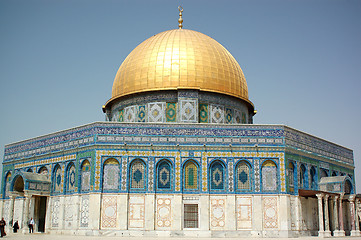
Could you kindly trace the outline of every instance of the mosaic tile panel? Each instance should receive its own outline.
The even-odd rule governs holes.
[[[104,165],[103,182],[103,190],[117,190],[119,189],[120,175],[120,167],[118,162],[114,159],[109,159],[111,160],[107,160]]]
[[[53,185],[54,184],[55,184],[54,188],[54,192],[58,193],[62,192],[63,179],[62,176],[63,176],[62,171],[62,167],[60,166],[58,166],[55,171],[54,174],[55,174],[54,179]]]
[[[150,191],[154,191],[154,158],[153,158],[148,161],[148,190]]]
[[[90,173],[91,175],[90,168],[90,164],[88,160],[85,160],[82,165],[81,176],[81,190],[82,192],[89,191],[90,189]]]
[[[218,162],[214,162],[210,167],[210,184],[211,190],[223,190],[225,185],[224,168],[222,164]]]
[[[148,103],[148,122],[154,122],[154,123],[158,122],[160,123],[165,122],[165,103],[163,102],[160,102],[156,103]]]
[[[238,124],[242,123],[242,115],[241,111],[240,111],[236,109],[234,111],[234,116],[233,120],[234,118],[234,123]]]
[[[7,173],[9,174],[6,176],[5,192],[5,198],[9,197],[11,182],[11,173]]]
[[[135,107],[137,106],[131,106],[124,108],[124,116],[123,118],[124,122],[135,122],[136,120],[136,109]]]
[[[240,162],[237,166],[236,172],[237,174],[235,179],[236,181],[236,185],[238,190],[250,190],[251,182],[250,168],[249,168],[248,164],[244,162]]]
[[[228,162],[228,190],[231,192],[233,192],[234,184],[234,180],[233,163],[233,159],[230,159]]]
[[[254,162],[254,178],[255,184],[254,182],[255,187],[255,191],[258,192],[260,192],[260,174],[259,163],[259,159],[255,159]]]
[[[210,110],[210,122],[213,123],[219,123],[217,124],[223,123],[225,122],[224,109],[224,107],[219,105],[210,105],[211,109]]]
[[[117,197],[115,196],[111,196],[103,195],[102,200],[101,219],[101,227],[104,228],[116,228],[117,220]]]
[[[83,195],[82,197],[81,195],[81,199],[80,216],[80,227],[88,227],[89,221],[89,196],[87,195]]]
[[[237,230],[246,229],[252,229],[252,197],[237,197],[236,202],[236,206],[237,226]]]
[[[76,170],[74,165],[71,165],[68,170],[67,175],[67,190],[70,192],[72,192],[76,190],[75,180],[76,178]]]
[[[198,122],[198,118],[197,120],[198,114],[198,100],[184,99],[179,99],[179,103],[180,109],[179,107],[180,118],[180,122]]]
[[[166,106],[166,121],[169,122],[176,122],[177,120],[177,104],[175,103],[167,103]]]
[[[156,214],[156,223],[157,228],[170,228],[172,225],[172,210],[171,212],[172,199],[167,197],[158,197],[156,201],[157,201]]]
[[[210,197],[210,201],[211,205],[210,207],[211,211],[211,223],[210,221],[211,226],[211,230],[220,229],[224,229],[225,223],[225,209],[226,199],[221,197]]]
[[[139,107],[138,105],[137,121],[140,122],[146,122],[147,117],[146,112],[147,114],[146,110],[146,106],[144,105],[140,105]]]
[[[202,123],[208,123],[208,104],[199,104],[199,122]]]
[[[128,223],[129,228],[144,228],[145,224],[145,200],[144,196],[129,196],[129,208]]]
[[[163,161],[158,165],[157,174],[157,185],[158,189],[165,190],[170,190],[171,188],[171,184],[172,178],[171,180],[172,175],[171,171],[171,167],[169,163],[165,161]]]
[[[128,165],[127,158],[123,157],[122,158],[122,167],[121,184],[121,190],[124,191],[127,189],[127,173]]]
[[[123,109],[121,110],[120,110],[118,114],[119,114],[118,117],[118,121],[120,122],[124,122],[124,109]]]
[[[132,163],[131,168],[130,176],[131,176],[130,182],[131,184],[131,189],[144,189],[145,187],[146,176],[145,175],[145,167],[143,163],[141,161],[137,160]]]
[[[181,175],[180,171],[181,169],[180,152],[176,152],[175,163],[175,191],[177,191],[177,192],[181,190],[181,184],[180,179],[181,181]]]
[[[59,227],[59,220],[60,204],[60,198],[58,197],[53,197],[52,199],[51,216],[51,223],[52,227]]]
[[[281,192],[286,192],[286,179],[285,172],[286,174],[285,165],[284,153],[281,153],[279,158],[280,172],[280,180]]]
[[[262,191],[266,192],[270,192],[277,191],[278,184],[277,177],[277,168],[275,164],[271,161],[266,161],[262,166]]]
[[[264,226],[262,226],[266,229],[277,229],[278,227],[278,201],[277,197],[263,197],[263,210],[264,222],[263,220]]]
[[[208,187],[208,177],[207,179],[208,174],[207,157],[206,158],[205,153],[203,153],[202,160],[202,182],[201,180],[202,187],[202,191],[207,191]]]
[[[246,122],[247,124],[246,115],[243,111],[242,114],[242,124],[246,124]]]
[[[228,108],[226,108],[225,111],[225,123],[228,124],[232,124],[233,118],[232,120],[233,116],[233,112],[232,109]]]

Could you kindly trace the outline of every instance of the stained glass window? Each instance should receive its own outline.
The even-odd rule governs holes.
[[[246,162],[242,161],[237,165],[236,174],[236,179],[237,189],[242,190],[249,190],[251,185],[250,180],[251,180],[250,175],[250,170],[249,166]]]
[[[54,169],[55,169],[54,172],[54,178],[53,182],[54,186],[54,192],[57,192],[58,193],[62,191],[62,173],[61,168],[58,164]]]
[[[191,161],[189,161],[189,162],[185,164],[184,170],[184,174],[185,184],[184,186],[186,190],[193,190],[198,189],[198,170],[196,164]]]
[[[216,161],[217,162],[212,163],[210,169],[211,172],[210,177],[210,184],[211,190],[223,190],[224,188],[224,168],[222,164],[220,162]]]
[[[119,189],[120,179],[120,168],[119,163],[116,159],[112,158],[110,159],[109,159],[104,162],[103,175],[103,190],[106,191],[114,191]]]
[[[277,174],[277,168],[276,164],[272,161],[270,160],[268,160],[264,162],[262,166],[262,190],[265,192],[270,192],[277,191],[278,187]]]
[[[90,189],[90,164],[88,160],[84,160],[82,164],[81,171],[81,191],[89,191]]]
[[[131,188],[134,189],[144,189],[145,187],[145,167],[142,161],[140,160],[136,160],[132,163],[131,167],[130,176],[130,180]]]
[[[68,166],[67,175],[67,191],[71,192],[74,191],[75,191],[75,173],[76,173],[74,164],[72,163]]]
[[[171,166],[167,161],[163,160],[158,166],[157,173],[157,184],[158,188],[163,190],[170,189],[171,189]]]

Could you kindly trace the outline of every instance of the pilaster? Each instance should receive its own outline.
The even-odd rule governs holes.
[[[318,202],[319,222],[319,227],[318,236],[321,237],[325,237],[324,224],[323,204],[323,200],[324,194],[320,193],[322,194],[316,194],[317,198],[318,198]]]

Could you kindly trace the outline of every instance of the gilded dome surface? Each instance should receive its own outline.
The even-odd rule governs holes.
[[[159,33],[141,43],[130,53],[121,65],[114,80],[112,91],[112,97],[107,104],[113,100],[130,94],[151,91],[166,90],[189,89],[195,89],[203,91],[215,92],[230,95],[244,100],[252,105],[248,98],[248,90],[246,81],[243,73],[239,65],[232,55],[220,44],[209,36],[196,31],[184,29],[176,29]]]

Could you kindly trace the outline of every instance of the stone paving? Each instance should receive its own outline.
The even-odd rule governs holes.
[[[119,237],[102,236],[104,237],[98,236],[89,236],[67,235],[56,235],[36,233],[32,234],[26,234],[18,233],[16,234],[12,233],[8,233],[8,234],[4,239],[30,240],[50,240],[48,239],[55,240],[93,240],[101,238],[107,240],[113,240],[117,239],[128,240],[153,240],[157,239],[162,240],[168,239],[173,240],[195,240],[198,238],[190,238],[186,237],[182,238],[165,238],[160,237],[156,238],[152,237]],[[302,237],[298,238],[268,238],[274,240],[274,239],[293,240],[317,240],[323,238],[313,237]],[[329,238],[327,239],[348,240],[361,240],[361,237],[352,237],[349,236],[345,237],[339,237]],[[201,238],[201,240],[234,240],[237,238]],[[244,239],[262,239],[260,238],[241,238]]]

